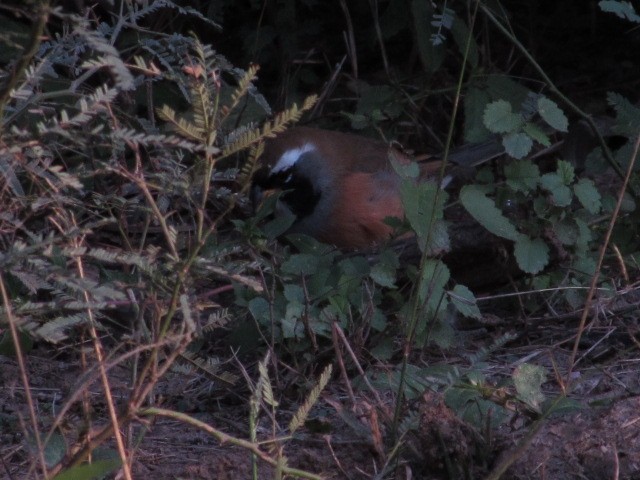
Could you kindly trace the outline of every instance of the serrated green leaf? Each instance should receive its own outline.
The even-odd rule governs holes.
[[[516,241],[514,247],[514,254],[517,262],[520,269],[526,273],[535,274],[541,271],[549,263],[549,249],[545,242],[539,238],[532,239],[524,235],[520,235]]]
[[[390,360],[394,353],[395,349],[395,340],[389,337],[386,337],[377,342],[370,350],[371,355],[377,360],[385,362]]]
[[[510,133],[505,135],[502,142],[507,154],[514,158],[519,159],[523,158],[530,153],[533,146],[533,140],[526,133]]]
[[[562,181],[564,185],[569,186],[574,181],[575,177],[575,168],[569,161],[559,160],[558,162],[556,171]]]
[[[354,256],[343,260],[339,263],[339,267],[342,272],[346,275],[353,278],[361,278],[370,274],[370,267],[369,263],[365,257],[361,256]]]
[[[591,230],[586,222],[582,219],[578,217],[574,217],[574,220],[578,228],[579,233],[577,242],[576,243],[586,248],[588,244],[592,239],[592,234]]]
[[[557,105],[556,103],[546,97],[542,96],[538,100],[538,112],[544,121],[553,128],[559,131],[566,132],[568,128],[568,122],[567,118],[562,111]]]
[[[527,122],[523,127],[523,131],[528,135],[535,141],[541,144],[546,147],[550,146],[551,144],[549,137],[539,126],[533,123]]]
[[[519,235],[515,227],[502,213],[496,206],[494,202],[490,199],[477,187],[473,185],[467,185],[461,189],[460,196],[460,200],[462,204],[469,213],[475,219],[485,228],[490,232],[500,237],[512,240],[518,239]]]
[[[612,92],[608,92],[607,96],[607,100],[610,106],[612,106],[616,112],[616,121],[612,128],[614,133],[630,137],[638,135],[637,134],[640,123],[640,109],[634,105],[627,99],[618,93]]]
[[[513,380],[520,399],[536,411],[540,413],[540,404],[544,401],[545,397],[542,391],[541,386],[545,379],[546,375],[545,371],[542,367],[525,363],[517,367],[513,374]]]
[[[517,191],[528,192],[536,188],[540,179],[540,172],[539,167],[529,160],[515,160],[505,166],[504,171],[507,183],[512,189]]]
[[[510,103],[504,100],[496,100],[486,106],[483,117],[483,122],[489,131],[496,133],[508,133],[518,129],[521,125],[522,121],[522,117],[512,111],[512,107]]]
[[[371,267],[370,277],[379,285],[385,287],[391,287],[395,286],[396,276],[396,271],[399,266],[399,261],[396,253],[391,250],[384,250],[379,256],[376,264]]]
[[[579,233],[577,226],[573,220],[569,218],[558,222],[552,222],[554,232],[556,236],[561,243],[565,245],[575,245],[577,241]]]
[[[560,176],[556,173],[551,172],[543,175],[540,182],[542,187],[551,193],[553,203],[558,206],[566,206],[570,205],[572,199],[571,190],[565,185]]]
[[[583,178],[574,185],[574,192],[579,201],[585,208],[588,211],[592,214],[597,214],[601,208],[601,196],[593,181],[589,179]]]
[[[266,299],[260,297],[256,297],[249,301],[248,306],[249,310],[251,314],[258,323],[265,319],[269,318],[270,308],[269,304]]]
[[[572,266],[575,271],[581,274],[585,277],[590,277],[594,275],[596,268],[596,261],[594,258],[586,256],[576,257]]]
[[[454,288],[449,294],[450,299],[457,311],[461,313],[463,316],[478,319],[482,316],[478,307],[476,299],[474,295],[466,286],[458,284]]]

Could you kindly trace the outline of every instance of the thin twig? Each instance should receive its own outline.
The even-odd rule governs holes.
[[[0,292],[4,306],[5,314],[8,321],[9,327],[14,348],[19,367],[21,378],[29,410],[29,414],[33,431],[33,436],[35,440],[38,452],[38,456],[44,478],[48,478],[47,466],[45,458],[43,444],[40,435],[37,417],[29,383],[26,367],[22,351],[16,318],[13,315],[11,302],[7,292],[2,274],[0,270]]]

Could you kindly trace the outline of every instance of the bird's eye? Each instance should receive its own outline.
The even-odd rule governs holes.
[[[291,172],[287,177],[284,182],[284,185],[287,185],[291,183],[293,178],[293,174]]]

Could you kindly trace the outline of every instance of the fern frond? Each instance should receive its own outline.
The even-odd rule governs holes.
[[[229,115],[238,105],[240,101],[247,93],[249,89],[253,86],[253,82],[257,77],[257,73],[259,70],[259,65],[251,65],[239,81],[238,85],[231,95],[231,103],[222,107],[220,116],[219,125],[222,125]]]
[[[35,335],[48,342],[54,343],[58,343],[69,337],[66,331],[77,325],[83,324],[89,321],[87,314],[83,312],[68,316],[62,316],[55,319],[56,320],[49,321],[33,332]]]
[[[216,381],[219,381],[229,385],[236,385],[240,377],[227,371],[220,371],[223,364],[216,358],[210,358],[206,359],[193,352],[187,350],[180,355],[183,359],[189,362],[198,369],[202,371]]]
[[[31,272],[25,271],[16,268],[9,270],[9,273],[16,279],[26,288],[32,293],[35,294],[40,290],[48,290],[52,288],[50,284],[43,278],[39,275],[35,274]]]
[[[225,158],[240,151],[244,150],[266,137],[270,138],[275,137],[276,134],[285,131],[289,123],[296,122],[302,117],[303,113],[312,108],[318,98],[315,94],[306,98],[300,109],[295,103],[293,106],[277,115],[275,119],[271,122],[266,122],[261,129],[253,129],[248,131],[241,135],[239,139],[226,146],[223,150],[221,158]]]
[[[115,88],[124,91],[134,90],[135,86],[134,78],[115,47],[98,31],[85,28],[85,25],[78,25],[75,30],[89,45],[93,50],[102,54],[102,61],[101,66],[107,67],[113,74],[115,79]]]
[[[248,158],[242,166],[237,178],[237,180],[240,185],[243,192],[249,187],[251,180],[257,166],[257,162],[264,150],[264,143],[262,141],[256,145],[251,146]]]
[[[631,137],[632,136],[636,136],[640,127],[640,109],[634,105],[627,99],[618,93],[612,92],[608,92],[607,97],[607,101],[610,106],[613,107],[616,113],[616,122],[612,129],[615,133]]]
[[[206,147],[199,143],[194,143],[172,135],[152,134],[140,133],[134,130],[122,128],[120,129],[115,129],[112,135],[115,139],[123,140],[129,142],[134,145],[139,145],[148,146],[152,145],[184,149],[190,152],[205,152],[214,155],[218,154],[220,150],[215,147]]]
[[[160,109],[156,109],[158,116],[163,120],[170,124],[171,128],[178,134],[191,140],[199,143],[203,141],[204,131],[205,131],[202,127],[190,122],[182,117],[178,118],[175,111],[172,108],[165,104]],[[202,120],[200,123],[204,123]]]
[[[138,4],[134,4],[134,10],[130,17],[131,21],[135,24],[140,19],[162,8],[168,8],[177,10],[179,14],[183,15],[196,17],[203,22],[219,30],[223,30],[221,26],[195,9],[190,7],[177,5],[177,4],[170,0],[156,0],[152,2],[145,2],[141,8]]]
[[[25,193],[13,167],[13,155],[5,154],[5,150],[0,153],[0,174],[4,179],[5,185],[9,187],[15,196],[19,199],[25,198]]]
[[[212,332],[216,329],[225,326],[232,318],[232,316],[227,308],[225,308],[210,314],[205,325],[202,328],[203,333],[208,333]]]

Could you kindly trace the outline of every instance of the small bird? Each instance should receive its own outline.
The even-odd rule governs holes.
[[[401,179],[391,166],[390,155],[401,163],[411,162],[408,157],[385,143],[356,135],[305,127],[295,127],[267,142],[261,160],[263,167],[255,173],[251,196],[260,198],[265,191],[282,190],[277,209],[286,209],[296,217],[288,233],[302,233],[344,249],[368,248],[388,240],[394,229],[384,221],[389,217],[403,218],[404,212],[400,195]]]

